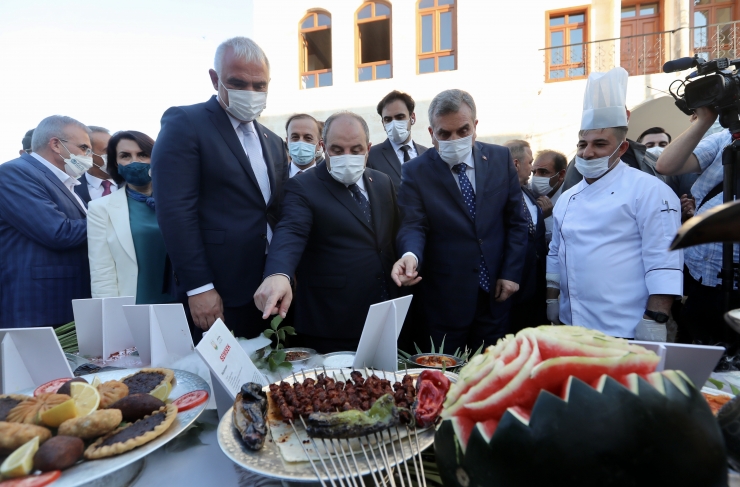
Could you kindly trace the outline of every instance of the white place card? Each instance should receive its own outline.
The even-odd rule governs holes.
[[[219,417],[232,405],[243,384],[249,382],[259,383],[264,386],[270,383],[262,372],[260,372],[240,345],[238,341],[231,333],[222,320],[218,319],[201,340],[195,349],[208,366],[211,372],[213,389],[216,400]]]
[[[724,351],[724,347],[713,346],[657,342],[639,341],[629,341],[654,351],[661,357],[657,370],[681,370],[689,377],[697,389],[701,389],[704,385],[721,358]]]
[[[379,303],[370,306],[352,368],[359,369],[366,367],[370,367],[381,370],[396,371],[398,367],[398,361],[397,340],[400,333],[413,296],[403,297]]]
[[[0,329],[0,392],[6,394],[29,388],[36,387],[49,381],[61,378],[73,378],[73,373],[52,327],[42,327],[38,328],[22,328]],[[43,356],[43,360],[38,359]]]
[[[114,353],[134,347],[134,341],[123,311],[123,305],[135,305],[135,298],[130,296],[123,297],[97,298],[72,300],[80,355],[91,357],[101,357],[106,360]]]
[[[123,305],[123,312],[125,316],[142,364],[154,366],[166,366],[170,363],[189,354],[194,350],[194,346],[183,305],[179,303],[172,304],[142,305]]]

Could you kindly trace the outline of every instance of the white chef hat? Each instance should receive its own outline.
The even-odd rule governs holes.
[[[627,126],[626,103],[626,97],[628,74],[626,70],[621,67],[616,67],[605,73],[594,72],[589,75],[584,96],[581,130],[597,129]]]

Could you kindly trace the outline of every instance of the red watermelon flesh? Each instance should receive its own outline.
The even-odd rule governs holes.
[[[651,375],[660,360],[653,352],[623,340],[610,337],[599,332],[579,327],[563,326],[543,326],[523,330],[515,336],[507,336],[494,347],[489,347],[475,363],[472,373],[465,374],[465,367],[461,373],[465,378],[452,386],[444,405],[443,418],[456,418],[456,431],[464,449],[475,425],[485,424],[486,437],[492,436],[503,414],[510,408],[518,417],[528,418],[541,389],[563,397],[569,378],[573,376],[596,388],[606,374],[628,387],[635,387],[637,375],[651,382],[660,382],[659,378]]]

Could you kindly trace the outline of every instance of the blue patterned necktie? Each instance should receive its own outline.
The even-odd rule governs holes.
[[[360,189],[356,183],[351,184],[347,187],[351,192],[354,199],[359,205],[364,216],[368,224],[372,226],[372,219],[371,208],[368,200],[362,193]]]
[[[535,236],[535,228],[533,220],[526,201],[526,195],[522,192],[522,201],[523,205],[524,213],[528,222],[528,229],[530,236]]]
[[[471,216],[474,222],[476,215],[476,210],[475,193],[471,183],[467,176],[466,171],[468,166],[464,162],[453,166],[453,169],[458,175],[460,189],[462,193],[463,198]],[[490,278],[488,269],[485,262],[484,256],[481,253],[480,261],[479,284],[482,289],[487,292],[490,292]]]

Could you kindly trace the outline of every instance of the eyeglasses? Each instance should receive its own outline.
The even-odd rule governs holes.
[[[84,144],[83,145],[79,145],[75,146],[77,147],[84,152],[84,156],[89,157],[92,155],[92,149],[86,145]],[[69,141],[64,139],[59,138],[60,141],[69,143]]]

